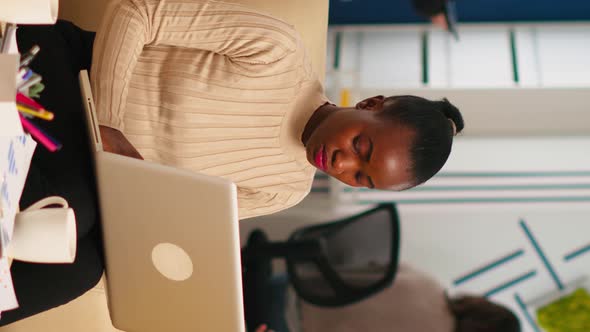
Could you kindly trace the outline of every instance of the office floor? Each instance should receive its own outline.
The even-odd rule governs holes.
[[[403,228],[402,257],[435,275],[448,286],[452,294],[471,292],[483,294],[514,309],[521,318],[525,332],[538,331],[529,318],[535,315],[530,303],[541,295],[563,289],[576,280],[590,275],[590,224],[587,217],[590,213],[590,204],[538,204],[503,206],[479,206],[449,207],[442,209],[428,209],[413,207],[400,207]],[[445,222],[440,222],[440,213],[445,213]]]

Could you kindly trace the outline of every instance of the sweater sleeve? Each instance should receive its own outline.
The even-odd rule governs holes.
[[[306,195],[298,192],[269,192],[261,190],[238,187],[238,212],[240,220],[275,213],[293,206],[300,202]]]
[[[191,48],[212,52],[226,56],[231,61],[243,67],[268,64],[276,62],[295,51],[297,46],[297,36],[293,27],[282,21],[238,5],[208,0],[113,0],[108,7],[95,41],[92,70],[92,85],[100,124],[123,131],[124,108],[132,74],[142,51],[145,46],[167,46]]]

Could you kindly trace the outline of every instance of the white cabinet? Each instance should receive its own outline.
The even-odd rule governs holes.
[[[507,24],[463,25],[459,27],[460,41],[456,41],[447,33],[425,25],[391,26],[361,26],[339,27],[330,29],[327,90],[329,97],[338,103],[346,93],[346,100],[352,103],[361,98],[379,94],[387,95],[414,94],[430,98],[447,97],[462,110],[468,126],[465,134],[471,136],[590,135],[590,23]]]
[[[360,80],[359,84],[364,88],[377,88],[385,86],[396,87],[420,87],[422,83],[421,77],[422,63],[420,55],[421,49],[420,31],[414,31],[383,31],[363,32],[359,33],[360,59]]]
[[[447,32],[436,30],[430,30],[428,34],[428,63],[429,79],[425,86],[439,88],[459,88],[482,87],[490,88],[499,87],[510,87],[514,85],[513,76],[513,69],[509,36],[509,31],[504,27],[473,27],[460,30],[460,41],[455,41]]]
[[[538,46],[537,53],[539,68],[541,86],[552,87],[557,86],[562,87],[583,86],[587,87],[590,86],[590,26],[539,26],[532,32],[536,38]]]

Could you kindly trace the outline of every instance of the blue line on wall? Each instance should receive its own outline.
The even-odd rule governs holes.
[[[516,197],[494,198],[466,198],[434,199],[384,199],[362,200],[356,201],[356,204],[363,205],[371,205],[386,202],[395,202],[399,204],[462,204],[485,203],[508,203],[531,202],[590,202],[590,197],[584,196],[577,197],[573,196],[568,197]]]
[[[480,275],[497,267],[506,263],[523,255],[525,250],[520,249],[496,260],[469,273],[464,276],[460,277],[453,281],[453,286],[457,286],[466,282]]]
[[[483,295],[486,297],[490,297],[513,286],[514,286],[519,283],[529,279],[535,276],[536,276],[537,272],[533,270],[507,282],[500,285],[488,291]]]
[[[584,254],[589,253],[590,253],[590,244],[586,246],[576,250],[575,251],[571,253],[566,255],[564,258],[565,261],[569,261]]]
[[[518,293],[515,293],[514,297],[523,314],[526,318],[528,322],[531,326],[535,332],[541,332],[540,328],[537,325],[535,321],[528,311],[528,310],[525,304],[522,300]]]
[[[337,70],[338,68],[339,70],[341,54],[342,36],[342,32],[337,32],[335,36],[334,58],[333,63],[333,68]]]
[[[524,220],[520,220],[520,225],[525,233],[525,234],[531,243],[554,281],[556,285],[559,290],[563,290],[564,286],[542,249],[532,233],[527,225]]]
[[[316,179],[327,179],[330,177],[327,174],[323,173],[318,171],[318,173],[317,171],[314,177]]]
[[[431,186],[425,185],[420,187],[416,187],[408,190],[410,192],[428,192],[451,191],[496,191],[519,190],[546,190],[569,189],[590,189],[590,184],[560,184],[538,185],[532,184],[534,185],[468,185],[436,186]],[[348,192],[374,192],[374,189],[353,187],[346,187],[341,191]],[[385,190],[378,190],[382,192],[397,192],[393,189],[387,189]]]
[[[532,171],[528,172],[443,172],[436,175],[436,177],[569,177],[586,176],[590,176],[590,171],[551,171],[543,172]]]

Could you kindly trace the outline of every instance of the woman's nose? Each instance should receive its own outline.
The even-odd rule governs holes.
[[[332,167],[335,174],[341,174],[345,172],[349,171],[358,167],[358,158],[352,153],[348,153],[342,150],[334,151],[334,159]]]

